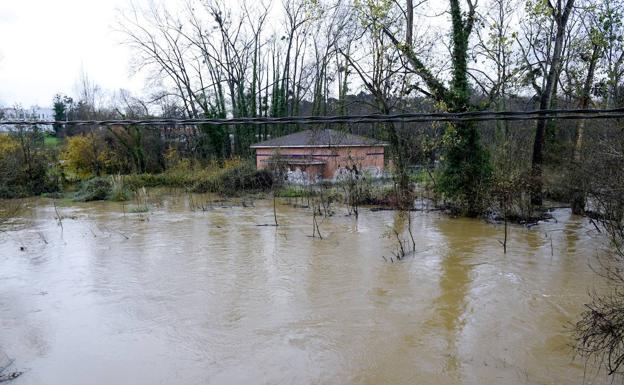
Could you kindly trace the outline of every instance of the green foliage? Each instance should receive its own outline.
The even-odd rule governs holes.
[[[103,141],[96,135],[93,132],[86,135],[78,135],[68,138],[66,147],[62,154],[62,158],[65,166],[69,171],[77,176],[81,179],[85,179],[94,176],[99,176],[103,170],[105,158]]]
[[[211,192],[229,195],[235,195],[243,191],[267,191],[273,184],[273,177],[270,172],[263,170],[256,170],[253,163],[236,160],[229,160],[220,165],[215,163],[205,168],[193,169],[175,168],[160,174],[137,174],[124,176],[124,183],[130,190],[136,190],[142,187],[154,187],[163,186],[184,188],[196,192]]]
[[[364,205],[398,207],[399,203],[395,186],[391,184],[374,184],[370,178],[366,177],[359,180],[357,184],[357,193],[354,194],[353,181],[343,181],[338,183],[319,186],[311,186],[285,185],[275,191],[275,196],[282,198],[313,198],[318,197],[322,194],[324,200],[333,202],[340,201],[352,207]]]
[[[445,141],[447,146],[446,156],[443,173],[440,178],[438,187],[445,198],[450,199],[455,209],[467,216],[475,216],[480,214],[486,209],[486,199],[492,171],[488,152],[482,148],[479,142],[479,135],[473,123],[460,123],[450,126],[446,133]]]
[[[49,166],[56,164],[55,152],[44,148],[44,137],[41,131],[36,127],[22,127],[17,130],[8,134],[0,134],[0,198],[11,198],[42,194],[40,193],[59,191],[60,185],[58,175],[53,175],[57,168]]]
[[[420,170],[416,172],[414,172],[409,174],[409,179],[410,183],[420,184],[424,184],[428,182],[430,178],[426,170]]]
[[[133,213],[145,213],[150,211],[149,199],[147,191],[144,186],[142,187],[135,192],[135,200],[136,204],[129,209]]]
[[[127,201],[130,197],[130,191],[126,188],[123,176],[119,175],[110,175],[111,190],[108,199],[114,201]]]
[[[275,196],[283,198],[293,198],[304,197],[309,195],[309,189],[306,189],[300,186],[290,185],[286,185],[281,188],[275,191]]]
[[[62,141],[61,139],[48,133],[44,133],[44,147],[49,148],[57,148],[61,145]]]
[[[225,194],[235,194],[241,191],[266,190],[272,186],[273,182],[272,176],[269,171],[261,170],[256,170],[254,165],[250,163],[244,163],[237,167],[223,168],[196,183],[191,190],[194,192],[213,192]]]
[[[530,17],[539,18],[548,17],[552,16],[553,12],[553,8],[549,4],[548,0],[527,0],[525,4],[525,10]]]
[[[397,192],[395,187],[391,185],[378,185],[366,184],[362,189],[359,195],[357,204],[362,205],[377,205],[393,207],[399,207],[400,202],[397,198]]]
[[[69,97],[60,94],[56,94],[53,99],[54,121],[64,121],[69,119],[69,117],[73,103],[73,99]],[[55,124],[53,128],[57,136],[62,126]]]
[[[74,200],[79,201],[85,202],[89,201],[106,200],[111,193],[112,188],[110,178],[96,177],[83,182],[82,182],[78,191],[74,196]]]
[[[229,146],[230,148],[229,133],[225,127],[226,126],[220,126],[200,125],[200,129],[204,135],[203,140],[201,145],[203,149],[205,159],[211,159],[222,160],[229,156]]]

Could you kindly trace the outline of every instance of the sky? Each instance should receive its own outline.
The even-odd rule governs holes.
[[[114,29],[117,10],[128,4],[126,0],[0,0],[0,105],[9,106],[19,103],[26,108],[35,105],[50,106],[55,93],[73,94],[82,68],[93,81],[104,89],[113,90],[123,88],[141,94],[143,82],[139,76],[132,76],[128,63],[131,56],[129,48],[121,44],[123,39]]]
[[[131,49],[123,44],[124,36],[115,30],[116,19],[120,11],[127,7],[130,0],[0,0],[0,107],[18,104],[26,108],[36,105],[43,107],[51,107],[53,96],[58,93],[75,96],[76,84],[83,70],[91,81],[107,91],[115,91],[123,87],[139,97],[145,95],[144,89],[145,79],[140,75],[133,75],[129,65],[132,54]],[[175,6],[180,1],[160,0],[168,6]],[[226,0],[231,4],[237,0]]]

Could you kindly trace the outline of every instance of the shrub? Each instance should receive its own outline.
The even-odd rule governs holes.
[[[130,211],[133,213],[144,213],[149,212],[150,208],[149,204],[149,200],[147,191],[144,187],[139,188],[135,193],[136,206],[131,207]]]
[[[84,202],[88,201],[105,200],[108,198],[111,193],[112,188],[110,179],[106,178],[96,177],[81,183],[79,191],[75,194],[74,200]]]
[[[113,201],[124,201],[129,200],[130,192],[126,189],[123,176],[119,175],[113,175],[110,177],[111,185],[111,189],[110,194],[108,198]]]
[[[226,161],[223,165],[213,164],[208,167],[199,169],[180,168],[176,167],[160,174],[137,174],[124,176],[123,180],[126,187],[131,190],[136,190],[142,187],[154,187],[161,186],[185,188],[197,193],[211,192],[229,195],[234,195],[242,191],[261,191],[270,189],[273,185],[273,175],[267,170],[256,170],[253,163],[236,160]]]
[[[16,196],[23,195],[23,186],[20,185],[18,181],[19,180],[18,171],[20,167],[20,162],[19,143],[12,137],[10,135],[0,134],[0,197],[9,198]]]
[[[23,207],[23,203],[19,200],[8,200],[10,201],[0,202],[0,230],[9,225],[20,213]]]
[[[96,133],[90,132],[89,134],[73,136],[67,139],[66,147],[61,156],[68,170],[73,173],[80,179],[85,179],[94,176],[98,176],[105,171],[105,166],[111,156],[102,137]]]
[[[267,190],[273,185],[273,178],[271,173],[265,170],[256,170],[252,163],[241,163],[233,164],[225,164],[223,169],[217,169],[212,173],[207,175],[196,183],[192,189],[195,192],[212,192],[232,195],[244,190],[248,191],[253,190]]]
[[[275,196],[283,198],[292,198],[305,197],[310,195],[310,191],[304,187],[289,185],[287,185],[275,192]]]
[[[481,146],[478,132],[473,123],[462,123],[460,124],[449,125],[444,138],[446,149],[443,172],[440,178],[438,186],[439,192],[450,201],[454,210],[468,216],[475,216],[485,212],[487,202],[487,195],[491,178],[492,168],[489,153]]]
[[[57,191],[59,190],[59,179],[50,173],[55,167],[49,167],[57,162],[53,151],[48,151],[43,148],[43,134],[35,127],[21,128],[8,134],[0,134],[0,198],[12,198]]]

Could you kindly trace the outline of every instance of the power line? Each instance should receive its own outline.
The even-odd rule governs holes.
[[[314,124],[367,123],[391,123],[434,122],[466,122],[499,120],[508,121],[550,119],[619,119],[624,118],[624,108],[616,108],[614,109],[560,109],[521,111],[477,111],[457,113],[442,112],[424,113],[378,114],[331,116],[300,116],[278,117],[248,117],[221,119],[202,118],[196,119],[169,119],[165,118],[147,119],[82,120],[60,121],[38,121],[12,120],[0,121],[0,125],[8,125],[21,126],[30,125],[101,126],[130,125],[153,126],[186,126],[207,125],[212,126],[235,125],[299,124],[306,125]]]

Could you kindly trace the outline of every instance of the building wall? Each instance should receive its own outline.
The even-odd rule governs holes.
[[[54,110],[50,108],[45,108],[34,106],[28,109],[13,107],[0,109],[0,116],[4,116],[0,121],[0,132],[9,131],[16,129],[16,126],[10,125],[2,124],[2,120],[31,121],[54,121]],[[38,125],[38,129],[45,131],[52,131],[53,129],[52,125]]]
[[[298,157],[313,157],[326,162],[322,172],[322,178],[328,180],[334,180],[342,168],[343,171],[346,166],[352,167],[354,164],[360,171],[373,170],[378,173],[382,172],[384,168],[384,146],[357,147],[327,147],[277,148],[260,148],[256,149],[256,164],[258,169],[263,169],[267,167],[267,160],[272,156],[278,153],[283,156]],[[291,166],[294,172],[295,166]]]
[[[305,185],[306,184],[319,182],[322,177],[323,173],[324,165],[311,164],[313,165],[291,165],[290,170],[286,172],[286,177],[289,182],[293,184]]]

